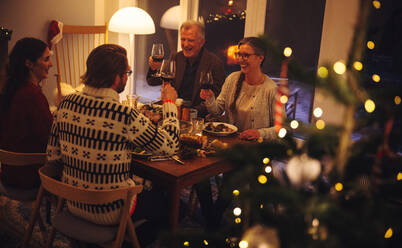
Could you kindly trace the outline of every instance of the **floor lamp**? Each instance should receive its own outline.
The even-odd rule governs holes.
[[[132,67],[134,72],[135,69],[134,64],[134,34],[151,34],[155,33],[155,26],[153,21],[151,17],[147,12],[142,9],[135,7],[127,7],[120,9],[114,13],[109,22],[109,31],[129,34],[129,47],[128,52],[129,58],[129,63]],[[129,94],[135,93],[135,89],[134,74],[132,74],[128,86]]]

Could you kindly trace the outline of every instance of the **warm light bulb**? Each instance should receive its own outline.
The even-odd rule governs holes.
[[[278,137],[280,138],[284,138],[285,137],[287,132],[285,128],[281,128],[278,133]]]
[[[266,156],[263,160],[264,165],[265,164],[268,164],[270,161],[271,160],[267,157]]]
[[[260,208],[263,209],[264,205],[262,204],[260,204]]]
[[[237,224],[241,223],[241,218],[237,217],[239,218],[235,218],[235,223]]]
[[[393,229],[392,228],[388,228],[384,236],[384,238],[388,239],[392,237],[393,235]]]
[[[374,7],[374,8],[379,9],[381,8],[381,4],[380,1],[376,0],[374,0],[372,3]]]
[[[232,192],[234,196],[238,196],[240,192],[238,191],[240,190],[233,190],[233,192]]]
[[[288,101],[288,97],[286,95],[282,95],[280,98],[280,102],[283,104],[286,104]]]
[[[316,107],[313,112],[313,114],[316,118],[320,118],[322,116],[323,112],[323,111],[320,107]]]
[[[333,68],[336,73],[340,75],[344,74],[346,70],[346,66],[342,61],[338,61],[334,64]]]
[[[378,74],[373,74],[372,79],[373,81],[377,83],[380,82],[381,78],[380,77]]]
[[[290,57],[292,53],[292,49],[290,47],[286,47],[284,50],[283,54],[287,57]]]
[[[272,172],[272,167],[270,166],[266,166],[265,168],[265,172],[268,173],[268,174]]]
[[[317,129],[321,130],[325,128],[325,122],[324,121],[320,119],[321,120],[317,120],[316,125]]]
[[[399,96],[395,96],[394,101],[396,105],[399,105],[401,102],[401,97]]]
[[[208,246],[209,242],[208,244],[207,240],[205,240],[203,241],[206,246]]]
[[[322,66],[320,67],[319,68],[317,72],[318,76],[322,78],[326,78],[328,75],[328,69],[326,67]]]
[[[233,213],[236,217],[237,216],[241,215],[241,211],[242,213],[241,208],[237,207],[233,209]]]
[[[357,61],[356,60],[353,64],[354,69],[358,71],[361,71],[363,68],[363,64],[361,62]]]
[[[368,41],[367,43],[367,47],[371,50],[373,50],[375,47],[375,43],[372,41]]]
[[[189,242],[187,241],[186,241],[182,244],[187,247],[189,246]]]
[[[335,184],[335,190],[338,191],[338,192],[343,190],[343,184],[339,182]]]
[[[243,240],[239,242],[239,248],[247,248],[248,246],[248,242],[244,240]]]
[[[267,177],[265,175],[262,175],[258,176],[258,182],[262,184],[265,184],[267,181]]]
[[[372,99],[367,99],[369,100],[366,100],[364,105],[365,109],[368,113],[372,113],[375,109],[375,105],[374,101],[370,100]]]
[[[319,220],[316,218],[314,218],[312,222],[312,226],[315,227],[319,226]]]
[[[299,124],[297,120],[293,120],[290,122],[290,126],[293,130],[294,129],[298,128]]]
[[[398,172],[397,177],[397,181],[401,181],[402,179],[402,172]]]

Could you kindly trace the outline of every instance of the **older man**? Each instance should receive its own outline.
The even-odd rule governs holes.
[[[213,85],[212,89],[216,95],[219,94],[220,90],[225,78],[224,66],[221,60],[215,55],[204,48],[205,40],[205,25],[199,22],[190,20],[183,23],[180,28],[181,45],[182,51],[179,52],[173,55],[173,58],[176,62],[176,76],[174,84],[175,89],[178,91],[178,96],[184,100],[189,102],[191,107],[198,109],[198,115],[203,117],[208,113],[200,97],[200,73],[209,71],[212,73],[213,81]],[[147,76],[147,83],[152,86],[162,84],[162,79],[151,76],[161,67],[161,62],[155,62],[150,56],[149,61],[150,67]]]

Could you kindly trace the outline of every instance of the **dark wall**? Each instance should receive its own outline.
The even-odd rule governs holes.
[[[272,39],[276,41],[281,48],[289,46],[293,49],[292,58],[305,67],[315,70],[317,66],[319,55],[323,20],[326,0],[268,0],[265,27],[265,33]],[[280,70],[280,64],[270,59],[268,54],[263,70],[270,75],[275,76],[279,76]]]

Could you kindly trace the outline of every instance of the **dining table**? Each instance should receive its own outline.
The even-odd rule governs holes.
[[[157,161],[151,161],[144,159],[134,157],[132,160],[132,171],[135,175],[163,186],[168,190],[169,198],[169,209],[170,227],[172,231],[176,231],[178,226],[180,195],[181,190],[187,187],[198,183],[206,179],[232,170],[234,165],[230,163],[223,158],[218,156],[212,156],[202,157],[196,156],[192,158],[184,160],[184,164],[181,164],[173,160]],[[233,145],[250,143],[250,141],[242,140],[239,138],[237,133],[223,137],[216,137],[207,135],[209,140],[218,139],[219,141],[227,143],[229,148]]]

